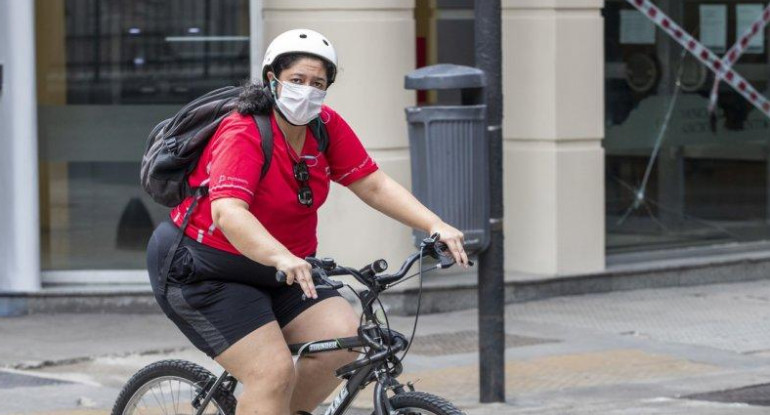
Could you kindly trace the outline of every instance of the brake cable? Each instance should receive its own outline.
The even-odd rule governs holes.
[[[385,288],[388,289],[399,284],[400,284],[425,272],[436,270],[441,268],[441,264],[437,264],[437,265],[421,269],[413,274],[409,276],[395,282],[387,285]]]
[[[391,341],[393,339],[389,336],[391,336],[392,332],[390,326],[388,317],[384,307],[378,295],[377,300],[383,315],[385,319],[385,323],[388,330],[388,337]],[[392,345],[390,340],[388,343],[388,354],[392,356]],[[381,338],[384,338],[381,328],[379,329]],[[378,326],[379,328],[379,323]]]
[[[419,318],[421,305],[422,287],[423,280],[422,275],[423,272],[422,265],[424,253],[424,245],[421,244],[420,248],[419,265],[419,286],[418,293],[417,308],[412,333],[409,341],[406,348],[401,356],[398,360],[402,362],[409,350],[413,342],[416,331],[418,320]]]

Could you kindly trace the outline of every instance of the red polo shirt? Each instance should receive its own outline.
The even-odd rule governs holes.
[[[302,152],[310,174],[309,184],[313,193],[313,207],[302,206],[297,199],[299,184],[293,174],[294,161],[298,156],[285,140],[276,122],[274,114],[270,116],[274,143],[271,164],[265,177],[260,179],[264,159],[259,132],[254,119],[234,112],[223,120],[203,152],[196,167],[189,177],[189,185],[196,187],[209,178],[209,195],[200,200],[185,231],[186,235],[206,245],[236,254],[241,254],[214,225],[211,213],[211,200],[232,197],[248,202],[250,211],[272,235],[296,256],[304,258],[317,250],[317,210],[326,201],[331,180],[346,186],[377,170],[378,166],[368,154],[351,128],[336,112],[324,105],[320,116],[326,123],[330,142],[325,153],[318,151],[317,141],[308,127]],[[193,199],[189,198],[171,211],[171,218],[179,227]]]

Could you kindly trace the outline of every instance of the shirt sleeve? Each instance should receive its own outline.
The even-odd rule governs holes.
[[[237,116],[225,118],[212,139],[211,161],[207,169],[209,173],[209,196],[212,201],[221,198],[234,197],[245,201],[250,205],[253,200],[260,177],[264,158],[261,147],[261,139],[255,124],[250,118],[245,120]]]
[[[332,180],[344,186],[348,186],[358,180],[378,170],[378,166],[365,149],[356,134],[342,117],[328,107],[324,107],[322,117],[327,118],[326,124],[330,141],[328,148],[325,155],[329,164]]]

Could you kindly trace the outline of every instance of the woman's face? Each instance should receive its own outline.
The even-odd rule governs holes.
[[[277,79],[283,83],[290,83],[310,86],[322,90],[326,90],[328,83],[327,75],[325,66],[321,60],[309,58],[301,58],[292,65],[281,72]],[[268,79],[272,80],[275,76],[273,72],[268,72]],[[280,96],[282,86],[279,83],[277,91]]]

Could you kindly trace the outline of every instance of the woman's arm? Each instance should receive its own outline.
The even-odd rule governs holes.
[[[468,258],[463,247],[463,233],[444,222],[415,198],[411,193],[381,170],[378,170],[356,181],[348,186],[358,197],[370,206],[394,219],[406,225],[426,232],[430,234],[437,233],[441,236],[440,240],[447,244],[457,263],[468,267]]]
[[[222,198],[214,200],[211,204],[212,216],[215,226],[221,230],[232,245],[248,258],[264,265],[273,266],[287,275],[287,284],[291,285],[294,281],[298,281],[306,295],[311,298],[318,298],[311,276],[311,265],[302,259],[295,256],[284,246],[270,234],[267,230],[249,210],[246,202],[237,198]]]

